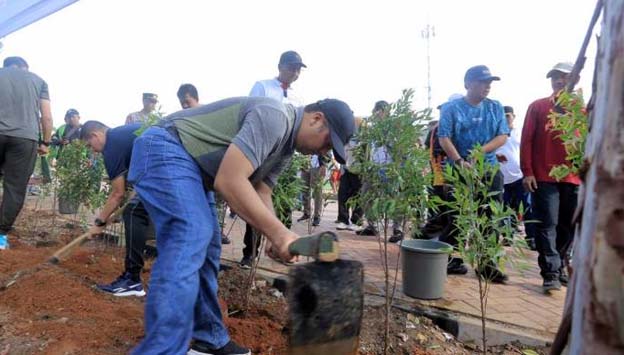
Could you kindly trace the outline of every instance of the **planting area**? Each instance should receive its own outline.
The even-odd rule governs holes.
[[[15,231],[11,236],[11,249],[3,251],[0,257],[0,354],[126,354],[143,336],[143,308],[145,299],[136,297],[118,298],[97,291],[93,286],[97,283],[110,282],[121,272],[123,263],[123,249],[106,240],[93,240],[83,245],[68,258],[56,266],[45,262],[53,252],[83,231],[78,227],[74,227],[61,217],[40,210],[35,214],[32,201],[22,212]],[[251,293],[248,310],[243,312],[245,301],[248,272],[235,267],[222,272],[220,278],[220,294],[223,310],[227,309],[225,320],[233,340],[252,348],[254,354],[287,354],[287,305],[283,296],[260,279]],[[391,354],[472,354],[474,348],[461,344],[432,324],[430,320],[395,310],[391,318]],[[360,339],[360,354],[378,354],[383,352],[383,309],[375,304],[365,308]],[[513,346],[492,348],[495,354],[522,354],[521,350]],[[144,282],[149,283],[150,260],[143,275]]]

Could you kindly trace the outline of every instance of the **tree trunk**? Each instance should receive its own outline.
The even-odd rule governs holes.
[[[599,43],[594,80],[594,106],[590,118],[591,125],[586,148],[586,156],[591,165],[586,177],[582,202],[583,212],[580,232],[577,237],[574,259],[573,287],[568,297],[572,311],[572,328],[569,340],[570,354],[616,354],[624,352],[624,0],[605,0],[601,35]]]

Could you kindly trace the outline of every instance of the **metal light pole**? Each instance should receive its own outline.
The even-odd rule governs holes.
[[[435,28],[428,23],[421,32],[421,36],[425,39],[426,43],[427,72],[427,82],[428,108],[430,109],[432,108],[431,101],[431,93],[432,89],[431,82],[431,74],[430,51],[430,42],[433,37],[435,37]]]

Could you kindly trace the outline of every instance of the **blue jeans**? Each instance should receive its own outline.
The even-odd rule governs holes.
[[[219,229],[213,193],[204,191],[201,171],[196,163],[183,147],[177,138],[161,127],[152,127],[135,140],[128,179],[133,184],[155,225],[158,257],[152,269],[145,309],[145,336],[141,343],[133,350],[133,354],[186,354],[191,338],[203,341],[215,348],[223,347],[230,339],[223,323],[217,297],[217,280],[221,248],[221,234]]]
[[[574,232],[572,222],[573,214],[577,205],[578,186],[568,183],[556,183],[538,182],[538,188],[532,195],[534,217],[541,222],[536,224],[536,233],[535,240],[538,253],[538,263],[540,267],[542,277],[558,277],[563,263],[572,243]]]

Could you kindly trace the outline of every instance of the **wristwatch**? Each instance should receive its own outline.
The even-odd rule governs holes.
[[[103,219],[97,218],[96,218],[94,222],[95,226],[100,227],[102,227],[106,225],[106,221],[101,220]]]
[[[42,140],[38,140],[40,141],[38,143],[41,145],[45,145],[43,146],[49,147],[51,143],[52,142],[46,142]]]

